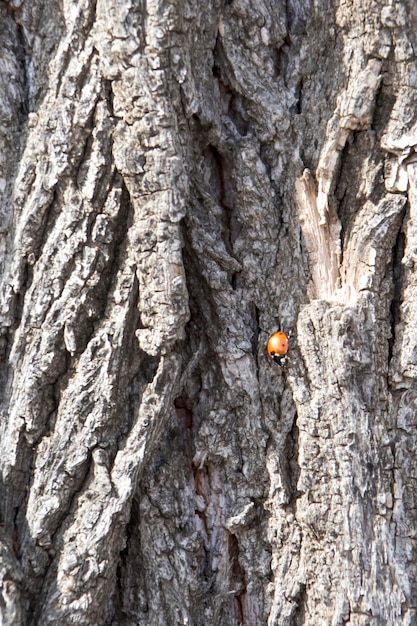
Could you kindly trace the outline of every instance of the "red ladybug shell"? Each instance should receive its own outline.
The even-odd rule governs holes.
[[[280,331],[271,335],[268,341],[267,345],[267,349],[268,355],[272,358],[277,355],[278,356],[283,356],[287,354],[288,348],[288,338],[285,332]]]

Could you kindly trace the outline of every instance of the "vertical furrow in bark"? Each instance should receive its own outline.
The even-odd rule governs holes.
[[[163,441],[142,481],[138,493],[138,520],[129,530],[141,539],[141,556],[137,554],[132,534],[127,553],[147,567],[139,582],[130,563],[121,574],[131,594],[124,595],[124,610],[141,624],[165,623],[265,623],[270,608],[272,586],[264,587],[270,579],[271,550],[268,539],[267,516],[263,504],[267,495],[268,479],[263,462],[269,434],[264,422],[258,378],[269,377],[275,398],[277,376],[266,361],[263,341],[277,322],[277,314],[289,321],[294,313],[294,300],[280,297],[286,288],[277,277],[279,271],[290,274],[289,244],[284,231],[281,244],[284,249],[279,269],[275,267],[282,209],[279,185],[270,180],[273,168],[277,179],[287,164],[285,132],[288,128],[285,107],[294,100],[292,93],[271,83],[277,72],[275,61],[285,36],[285,15],[281,8],[267,6],[221,7],[214,4],[201,13],[184,13],[179,46],[173,48],[172,63],[179,83],[187,122],[189,178],[192,182],[184,228],[184,253],[191,314],[184,353],[191,360],[183,379],[184,389]],[[267,69],[260,97],[257,92],[259,53]],[[154,544],[150,541],[150,528],[156,528],[161,541]],[[274,137],[281,156],[279,161],[272,147]],[[258,305],[263,314],[260,323],[255,315]],[[293,216],[288,208],[287,223]]]

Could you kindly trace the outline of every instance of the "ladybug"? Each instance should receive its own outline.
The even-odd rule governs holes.
[[[288,337],[286,333],[282,331],[279,331],[274,333],[269,337],[267,345],[267,350],[269,357],[277,363],[282,366],[286,364],[287,360],[287,354],[289,345],[288,342]]]

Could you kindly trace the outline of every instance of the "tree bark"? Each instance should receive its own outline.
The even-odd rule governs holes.
[[[417,311],[417,161],[416,6],[412,0],[317,1],[216,0],[206,3],[130,0],[1,0],[0,5],[0,217],[0,351],[0,616],[5,625],[273,626],[412,625],[417,621],[416,511]],[[269,334],[279,329],[291,332],[288,364],[282,367],[269,360],[265,348]]]

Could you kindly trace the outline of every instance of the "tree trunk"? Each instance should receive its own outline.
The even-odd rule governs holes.
[[[417,461],[414,453],[417,443],[417,280],[413,269],[417,258],[417,63],[417,8],[413,0],[346,2],[327,0],[174,2],[134,0],[0,0],[0,130],[1,250],[0,613],[3,625],[238,626],[412,625],[417,623]],[[288,363],[282,367],[268,359],[265,348],[268,336],[279,328],[291,333]]]

